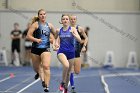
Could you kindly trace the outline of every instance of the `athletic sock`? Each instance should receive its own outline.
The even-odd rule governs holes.
[[[42,81],[42,86],[45,87],[45,81]]]
[[[74,74],[72,72],[70,75],[70,83],[72,88],[74,88]]]
[[[34,75],[35,80],[39,78],[39,73],[36,73],[35,77]]]

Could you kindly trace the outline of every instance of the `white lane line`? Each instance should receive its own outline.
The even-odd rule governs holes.
[[[108,85],[105,81],[105,78],[109,77],[107,78],[111,77],[124,76],[136,76],[140,75],[140,73],[118,73],[114,74],[111,74],[101,75],[101,81],[104,86],[105,93],[110,93]]]
[[[108,86],[108,84],[106,83],[103,75],[101,75],[101,81],[104,86],[105,93],[110,93]]]
[[[117,73],[113,74],[105,74],[104,77],[109,77],[122,76],[136,76],[140,75],[140,73]]]
[[[40,78],[36,80],[28,85],[17,92],[17,93],[21,93],[22,92],[28,88],[36,83],[40,80]]]
[[[5,78],[1,80],[0,79],[0,83],[7,80],[11,78],[10,76]]]
[[[26,82],[30,80],[31,79],[33,78],[31,77],[30,77],[26,79],[20,83],[15,85],[4,91],[5,92],[3,93],[8,92],[13,89]]]

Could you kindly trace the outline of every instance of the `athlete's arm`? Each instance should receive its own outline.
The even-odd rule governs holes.
[[[83,48],[84,47],[86,46],[88,42],[88,38],[83,28],[81,27],[79,27],[79,30],[81,34],[84,38],[85,39],[80,41],[82,42],[79,43],[83,44]]]
[[[81,42],[81,39],[76,29],[77,28],[71,27],[72,28],[71,31],[73,35],[77,40],[79,42]]]
[[[53,42],[53,50],[55,50],[55,51],[59,49],[60,39],[58,34],[59,34],[60,29],[56,29],[56,33],[55,42]]]
[[[54,35],[51,33],[50,34],[50,42],[52,45],[55,39]]]
[[[56,31],[54,27],[51,23],[48,23],[50,30],[51,28],[50,40],[50,41],[52,44],[55,43],[56,33]]]
[[[38,22],[34,22],[36,23],[33,23],[29,29],[28,33],[27,34],[26,38],[33,42],[41,43],[42,41],[43,40],[39,39],[33,37],[33,33],[38,27]]]
[[[56,31],[54,27],[51,23],[48,23],[49,27],[50,27],[51,31],[55,38],[56,38]]]

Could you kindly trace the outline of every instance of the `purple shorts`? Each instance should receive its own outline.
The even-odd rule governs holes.
[[[59,53],[62,53],[66,56],[68,60],[71,59],[75,58],[75,51],[71,52],[64,51],[58,50],[57,52],[57,56]]]

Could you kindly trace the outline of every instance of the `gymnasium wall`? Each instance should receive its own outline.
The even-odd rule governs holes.
[[[70,12],[76,14],[78,18],[78,24],[84,27],[88,26],[90,27],[89,38],[89,50],[90,54],[89,57],[94,59],[99,62],[97,63],[93,61],[95,67],[100,66],[99,64],[104,62],[106,52],[110,50],[114,52],[115,62],[115,66],[120,67],[125,67],[128,59],[128,53],[131,51],[136,51],[137,53],[138,62],[140,62],[140,48],[139,50],[140,44],[139,40],[140,34],[140,30],[139,32],[140,26],[139,27],[140,21],[140,13],[134,13],[110,12],[112,13],[106,12],[93,12],[85,11],[85,10],[81,8],[81,10],[77,12]],[[10,62],[11,44],[10,33],[13,28],[13,23],[17,21],[20,25],[20,29],[23,31],[26,27],[26,25],[29,21],[32,16],[37,15],[37,11],[25,11],[7,10],[1,10],[0,13],[0,48],[5,47],[7,51],[8,61],[9,62]],[[61,26],[59,22],[61,15],[64,12],[48,12],[47,14],[47,18],[48,22],[50,22],[57,28]],[[59,65],[58,61],[57,63],[56,53],[52,51],[52,65],[55,66]],[[23,41],[22,39],[22,46],[21,44],[22,52],[23,53],[24,52]],[[22,58],[23,60],[23,55]]]
[[[43,8],[49,11],[73,11],[72,3],[75,2],[79,5],[85,8],[86,9],[87,9],[94,12],[97,11],[103,11],[101,12],[106,11],[136,11],[140,10],[140,0],[43,0],[37,1],[39,0],[0,0],[0,8],[5,8],[6,6],[6,1],[7,1],[7,6],[10,7],[15,8],[13,9],[24,10],[37,10],[41,8]]]

